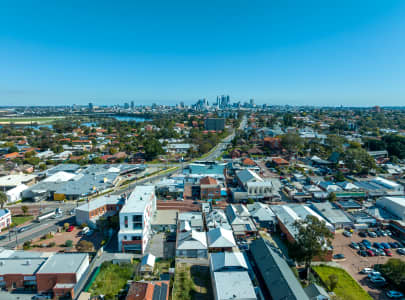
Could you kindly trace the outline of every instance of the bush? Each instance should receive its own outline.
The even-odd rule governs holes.
[[[49,248],[57,246],[56,245],[56,243],[54,242],[50,242],[48,245]]]
[[[65,247],[69,247],[69,248],[73,246],[73,241],[71,240],[67,240],[65,243]]]

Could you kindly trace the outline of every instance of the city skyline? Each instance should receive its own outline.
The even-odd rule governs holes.
[[[402,38],[405,33],[405,3],[398,1],[383,3],[379,1],[343,1],[338,4],[294,1],[286,3],[256,1],[235,3],[230,1],[195,3],[184,2],[170,3],[143,3],[124,1],[114,5],[104,1],[97,2],[97,6],[88,3],[74,2],[69,5],[47,1],[42,3],[40,9],[28,0],[18,4],[1,3],[0,9],[0,105],[85,105],[90,102],[99,105],[111,105],[134,101],[134,105],[153,103],[171,105],[183,102],[189,105],[204,97],[212,103],[218,95],[230,95],[232,100],[244,102],[254,98],[256,104],[282,105],[347,106],[399,106],[405,104],[405,88],[403,84],[405,77],[405,45]]]

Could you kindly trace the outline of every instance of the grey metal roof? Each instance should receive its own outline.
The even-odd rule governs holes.
[[[52,256],[43,264],[38,272],[39,274],[48,273],[76,273],[86,259],[88,259],[88,253],[57,253]]]
[[[320,214],[331,223],[334,224],[340,224],[351,223],[351,221],[349,217],[340,209],[334,206],[332,203],[328,202],[323,202],[325,203],[312,203],[311,206],[314,210]]]
[[[105,195],[103,196],[97,197],[90,201],[83,204],[76,208],[76,210],[78,210],[88,212],[101,207],[108,204],[111,205],[115,205],[120,203],[124,203],[124,199],[122,199],[120,195]]]
[[[220,252],[216,253],[211,253],[210,258],[210,267],[213,272],[224,271],[228,271],[232,270],[243,271],[248,270],[248,266],[246,262],[245,258],[242,252]]]
[[[281,255],[281,253],[266,241],[261,238],[252,242],[250,246],[250,250],[270,294],[273,300],[309,300],[309,298],[302,287],[285,260]]]
[[[41,258],[35,257],[37,258],[10,258],[0,259],[0,275],[12,274],[34,275],[46,260],[46,258]]]

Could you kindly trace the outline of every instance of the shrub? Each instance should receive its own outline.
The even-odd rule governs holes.
[[[65,243],[65,247],[69,247],[69,248],[73,246],[73,241],[71,240],[67,240]]]

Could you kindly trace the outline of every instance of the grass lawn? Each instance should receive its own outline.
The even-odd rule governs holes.
[[[333,274],[337,275],[338,279],[337,286],[334,291],[337,296],[343,299],[364,300],[372,300],[372,297],[343,269],[333,267],[329,266],[322,265],[318,266],[313,266],[312,269],[318,274],[325,286],[328,286],[329,276]]]
[[[212,295],[212,291],[208,267],[204,266],[192,266],[188,264],[180,263],[176,266],[175,278],[174,281],[174,285],[173,300],[187,300],[192,299],[205,300],[209,300],[213,299]]]
[[[16,117],[12,118],[8,117],[9,118],[0,118],[0,123],[27,123],[36,122],[40,124],[50,123],[56,120],[63,119],[64,117],[20,117]]]
[[[92,295],[92,296],[105,295],[106,299],[114,299],[115,295],[119,293],[119,291],[125,287],[127,281],[132,279],[135,269],[136,264],[129,264],[115,265],[109,262],[104,262],[101,266],[100,271],[90,288],[89,291]]]
[[[158,274],[168,273],[172,260],[166,260],[160,259],[162,260],[157,260],[155,263],[155,272]]]
[[[14,226],[18,226],[27,222],[31,221],[34,217],[35,216],[29,215],[19,215],[15,216],[12,216],[12,225]]]

